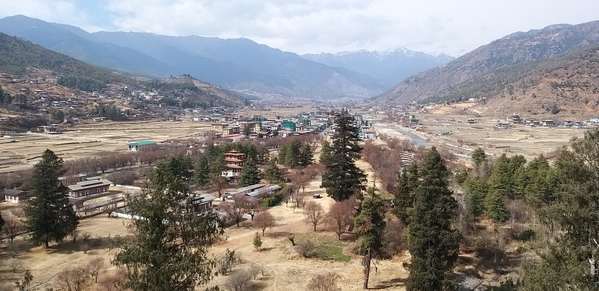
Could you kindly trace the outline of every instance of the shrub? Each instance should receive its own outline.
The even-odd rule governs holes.
[[[249,288],[251,284],[252,274],[249,272],[245,270],[240,270],[242,271],[237,271],[233,273],[226,279],[225,284],[230,290],[239,291],[249,290]]]
[[[517,239],[521,241],[528,241],[534,239],[536,235],[535,231],[531,229],[525,229],[517,234],[516,239]]]
[[[260,248],[262,246],[262,242],[260,234],[257,232],[256,232],[253,240],[253,244],[256,249]]]
[[[311,291],[331,291],[339,289],[336,284],[340,277],[337,273],[328,273],[323,275],[317,275],[310,280],[308,284],[307,289]]]
[[[309,258],[315,255],[315,247],[313,243],[308,240],[303,242],[296,245],[296,251],[305,258]]]

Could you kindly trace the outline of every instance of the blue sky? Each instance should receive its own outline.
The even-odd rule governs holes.
[[[91,32],[101,30],[143,31],[171,35],[196,35],[229,38],[244,37],[277,48],[298,53],[311,53],[349,51],[362,49],[371,50],[385,50],[403,47],[413,50],[448,54],[458,56],[513,32],[542,28],[548,25],[562,23],[576,24],[599,19],[599,0],[571,0],[567,1],[547,0],[369,0],[137,0],[0,0],[0,17],[22,14],[48,21],[75,25]]]

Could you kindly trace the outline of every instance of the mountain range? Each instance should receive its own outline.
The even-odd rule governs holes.
[[[131,73],[162,77],[172,75],[189,74],[196,78],[223,87],[256,95],[273,94],[320,99],[341,97],[364,98],[380,94],[398,82],[404,77],[424,69],[433,67],[448,60],[448,56],[435,57],[422,54],[422,64],[418,63],[418,59],[407,55],[404,61],[400,53],[384,60],[376,57],[369,57],[367,52],[357,52],[353,62],[343,62],[315,61],[318,57],[302,56],[256,43],[248,39],[223,39],[211,37],[189,36],[178,37],[136,32],[103,32],[89,33],[77,27],[61,24],[51,23],[20,15],[0,19],[0,32],[21,37],[47,48],[96,65]],[[398,71],[388,74],[376,72],[377,65],[382,71],[391,72],[394,68]]]
[[[301,56],[307,59],[335,67],[340,67],[377,78],[390,88],[394,86],[400,81],[415,73],[424,71],[447,63],[456,58],[445,54],[435,55],[414,51],[404,48],[399,49],[383,51],[367,51],[365,50],[335,53],[306,54]]]
[[[510,96],[512,103],[517,104],[516,94],[521,94],[522,90],[530,92],[539,83],[527,84],[522,84],[522,79],[542,79],[547,72],[541,72],[535,68],[548,67],[556,69],[554,63],[544,64],[555,58],[562,60],[569,57],[564,55],[595,44],[599,44],[599,20],[575,25],[561,24],[553,25],[540,29],[513,33],[474,50],[446,64],[408,77],[394,88],[370,100],[378,103],[397,104],[406,104],[415,101],[455,101],[485,97],[489,99]],[[562,82],[562,78],[567,77],[555,74],[553,82]],[[589,62],[575,54],[570,56],[581,62]],[[595,74],[588,70],[578,70],[578,74]],[[540,99],[545,99],[537,94]]]

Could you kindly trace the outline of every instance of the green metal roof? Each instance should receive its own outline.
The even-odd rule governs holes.
[[[130,146],[137,146],[152,145],[157,143],[153,141],[138,141],[136,142],[131,142],[127,144]]]

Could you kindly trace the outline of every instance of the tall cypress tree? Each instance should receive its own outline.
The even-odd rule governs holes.
[[[409,250],[413,260],[409,266],[410,272],[407,283],[407,291],[436,290],[457,290],[458,285],[452,273],[453,266],[457,259],[460,237],[459,232],[451,227],[451,221],[457,209],[457,203],[448,187],[448,179],[449,173],[437,150],[434,147],[424,153],[419,170],[421,181],[415,191],[414,209],[408,229],[409,233]]]
[[[375,188],[369,188],[368,191],[371,194],[362,201],[360,214],[355,219],[355,226],[356,232],[362,239],[362,249],[365,250],[369,248],[374,256],[382,256],[383,240],[383,234],[386,226],[385,215],[385,206],[384,202],[380,196],[375,193]]]
[[[409,217],[412,212],[414,203],[414,190],[418,187],[419,181],[418,167],[416,163],[411,163],[406,170],[401,171],[398,181],[398,186],[395,192],[393,213],[407,226],[410,220]]]
[[[244,164],[239,177],[239,185],[242,186],[248,186],[252,185],[257,184],[260,182],[260,172],[257,165],[254,160],[250,158]]]
[[[182,291],[195,290],[196,286],[204,284],[212,279],[215,262],[208,258],[207,249],[223,231],[221,222],[216,212],[208,211],[198,212],[195,206],[195,196],[190,193],[185,176],[178,169],[187,163],[184,157],[179,156],[170,158],[158,165],[151,179],[151,186],[152,192],[147,195],[141,195],[130,201],[128,206],[132,215],[144,218],[131,220],[135,229],[133,238],[122,243],[111,263],[124,268],[126,277],[119,284],[127,290],[144,291],[178,290]]]
[[[360,158],[361,148],[358,143],[360,141],[359,132],[359,128],[354,125],[354,119],[347,111],[343,111],[335,120],[335,132],[332,138],[332,144],[330,152],[330,158],[327,157],[326,170],[322,177],[322,182],[321,187],[326,188],[327,194],[337,201],[342,201],[347,199],[357,192],[365,189],[366,176],[363,171],[355,165],[355,161]]]
[[[48,149],[43,153],[41,161],[34,166],[33,174],[31,179],[32,189],[34,196],[24,210],[25,214],[27,218],[25,226],[27,231],[31,233],[31,240],[37,244],[42,244],[47,248],[50,242],[60,242],[70,233],[75,230],[78,224],[78,218],[68,199],[68,188],[60,183],[58,178],[62,176],[65,172],[63,160],[55,155],[51,150]]]

